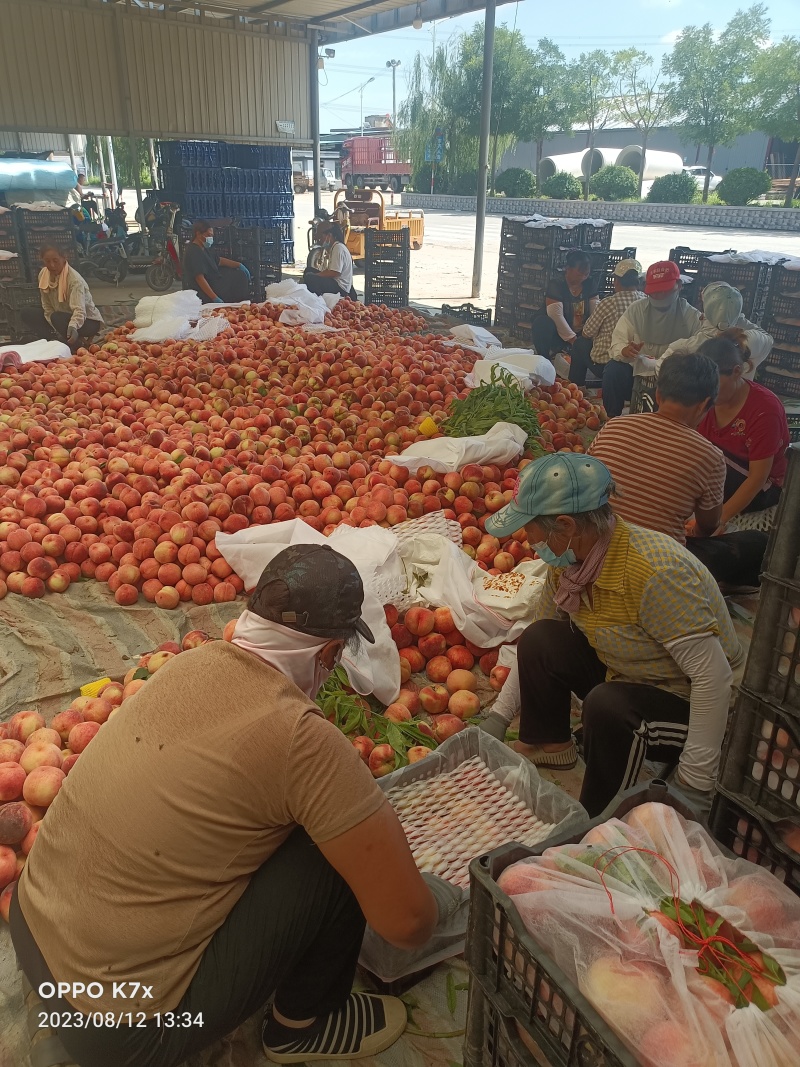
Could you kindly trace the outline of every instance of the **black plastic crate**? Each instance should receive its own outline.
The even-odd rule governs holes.
[[[19,282],[4,282],[0,287],[0,317],[7,323],[12,342],[17,341],[23,335],[24,329],[20,313],[23,308],[34,307],[41,307],[41,298],[37,283]]]
[[[441,311],[442,315],[451,317],[462,323],[487,327],[491,327],[492,323],[492,313],[491,309],[480,309],[468,302],[458,306],[443,304]]]
[[[23,251],[31,277],[35,276],[41,268],[39,260],[40,250],[48,246],[56,247],[74,267],[78,258],[78,247],[74,229],[58,229],[56,230],[40,230],[26,233]]]
[[[17,220],[17,214],[16,209],[11,209],[0,212],[0,249],[13,252],[21,252],[21,243]]]
[[[20,231],[25,234],[47,231],[71,230],[73,218],[70,209],[54,211],[37,211],[21,208],[17,208],[17,218]]]
[[[366,247],[373,250],[382,249],[386,250],[398,248],[406,251],[410,251],[410,243],[409,232],[406,227],[399,230],[379,230],[371,228],[366,231]]]
[[[785,714],[800,720],[800,580],[790,575],[780,578],[767,573],[762,576],[760,596],[743,682],[748,690],[782,708]],[[770,545],[769,566],[776,562],[777,532]]]
[[[795,374],[787,371],[783,372],[775,370],[765,370],[762,365],[759,375],[759,381],[778,395],[784,397],[792,399],[800,399],[800,374]]]
[[[539,269],[548,272],[553,269],[560,246],[556,246],[548,248],[541,248],[537,246],[525,245],[519,254],[522,262],[522,269],[529,268]]]
[[[465,957],[471,973],[502,1013],[519,1021],[531,1035],[552,1067],[636,1067],[637,1060],[585,997],[527,931],[511,898],[500,889],[496,880],[508,866],[526,857],[542,855],[548,848],[580,842],[589,830],[613,817],[621,818],[640,804],[655,802],[669,805],[691,821],[697,817],[663,781],[655,780],[624,793],[618,804],[584,826],[580,832],[554,836],[532,848],[510,843],[474,860],[470,866],[471,898]]]
[[[547,1067],[548,1063],[532,1035],[517,1020],[504,1014],[477,980],[473,977],[470,983],[469,998],[463,1056],[463,1067]],[[576,1062],[594,1065],[606,1062],[594,1059],[581,1060]]]
[[[772,271],[767,306],[767,314],[772,318],[784,318],[800,320],[800,271],[786,269],[780,265],[776,265]]]
[[[584,227],[580,225],[568,228],[556,225],[547,228],[523,226],[522,249],[531,252],[538,250],[544,252],[548,251],[552,252],[560,248],[577,248],[582,246],[582,232]]]
[[[789,322],[793,324],[800,322],[800,295],[794,297],[789,295],[777,294],[773,292],[768,296],[766,309],[766,313],[772,322]],[[800,272],[793,272],[785,271],[786,274],[796,274]]]
[[[767,369],[771,368],[800,374],[800,351],[793,351],[779,344],[775,344],[771,350],[763,366]]]
[[[613,223],[609,222],[602,226],[598,226],[588,223],[583,224],[577,228],[579,231],[579,243],[582,248],[596,250],[610,250],[613,233]]]
[[[676,263],[684,274],[692,274],[697,272],[700,260],[714,255],[735,254],[736,250],[732,249],[713,251],[692,249],[686,246],[678,246],[670,250],[669,260]]]
[[[711,282],[720,281],[727,283],[741,292],[743,301],[742,313],[748,318],[758,322],[765,309],[767,290],[772,269],[770,265],[761,263],[719,263],[707,258],[701,258],[698,263],[696,280],[698,289],[696,296],[699,300],[703,288]]]
[[[787,452],[787,468],[780,500],[770,536],[763,569],[768,574],[779,579],[785,579],[800,582],[800,447],[792,443]],[[791,437],[793,424],[800,432],[800,414],[787,414]],[[752,686],[749,673],[747,685]],[[753,671],[758,668],[754,659]]]
[[[787,413],[787,420],[789,429],[791,443],[800,443],[800,413]]]
[[[748,808],[740,797],[731,797],[722,787],[718,787],[711,813],[710,822],[711,831],[716,840],[734,854],[766,869],[795,893],[800,895],[800,857],[781,841],[770,823]]]
[[[287,265],[293,264],[295,262],[294,241],[281,241],[281,263]]]
[[[737,796],[751,809],[768,821],[786,818],[800,819],[800,720],[742,688],[739,693],[727,736],[718,783],[729,796]]]
[[[0,259],[0,282],[7,281],[27,281],[27,273],[25,261],[23,255],[17,254],[15,258],[9,259]]]
[[[800,318],[797,325],[775,320],[768,320],[763,325],[763,329],[771,335],[777,345],[786,345],[795,346],[800,352]]]
[[[495,309],[495,326],[507,329],[513,329],[516,323],[516,313],[514,309],[498,305]]]

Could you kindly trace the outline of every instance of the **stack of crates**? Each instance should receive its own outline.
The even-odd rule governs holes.
[[[17,214],[16,209],[0,209],[0,250],[11,253],[15,253],[15,258],[0,258],[0,283],[8,281],[25,281],[29,279],[27,271],[23,249],[18,229]]]
[[[184,215],[192,219],[205,218],[211,221],[225,217],[235,217],[242,227],[280,230],[281,263],[294,263],[293,225],[294,207],[291,179],[291,149],[287,146],[252,145],[221,142],[159,142],[161,184],[165,197],[180,204]]]
[[[391,308],[406,308],[409,303],[410,256],[410,231],[405,228],[398,231],[387,231],[368,228],[365,235],[365,304],[381,304]]]
[[[739,856],[765,867],[800,895],[800,852],[786,841],[787,833],[794,826],[794,845],[800,832],[800,444],[790,447],[788,471],[766,559],[750,651],[732,721],[729,725],[711,820],[712,834]]]
[[[25,262],[28,279],[35,280],[41,267],[39,256],[40,249],[46,246],[52,246],[58,249],[61,253],[73,266],[77,266],[78,256],[78,247],[76,239],[76,229],[72,213],[69,209],[50,211],[37,211],[19,207],[15,210],[20,243]]]
[[[528,225],[529,219],[504,217],[502,223],[495,315],[495,325],[504,327],[525,340],[529,340],[533,320],[545,305],[545,294],[548,283],[563,264],[566,256],[572,249],[584,249],[592,258],[599,257],[598,264],[604,270],[609,257],[617,254],[609,250],[614,224],[577,223],[573,220],[553,220],[550,226]]]
[[[700,307],[700,296],[704,287],[715,280],[727,283],[741,292],[743,300],[742,314],[748,319],[757,324],[761,324],[765,312],[773,267],[765,263],[735,263],[717,262],[703,255],[698,261],[695,290],[690,301],[695,307]]]
[[[8,281],[0,283],[0,334],[9,338],[11,343],[17,343],[22,340],[24,333],[24,328],[21,316],[21,309],[31,307],[41,307],[41,296],[37,282]]]
[[[262,302],[265,297],[265,286],[281,281],[282,269],[281,255],[282,247],[281,234],[279,230],[260,227],[231,226],[215,227],[215,249],[223,256],[244,264],[251,274],[250,299],[256,302]]]
[[[774,345],[759,373],[759,380],[776,393],[800,401],[800,271],[789,270],[781,266],[774,266],[772,273],[763,327],[774,338]],[[795,424],[792,435],[794,439],[800,439],[800,427]]]
[[[696,250],[685,246],[678,246],[671,249],[669,255],[669,260],[677,264],[683,276],[690,280],[683,285],[682,294],[689,303],[696,307],[699,306],[699,291],[697,277],[700,260],[714,255],[735,254],[736,250],[730,249],[719,251]]]
[[[583,249],[589,257],[592,267],[592,274],[598,285],[598,294],[601,299],[614,294],[613,280],[615,267],[625,259],[635,259],[637,249],[631,245],[617,250],[612,249],[598,250],[591,248]],[[561,249],[556,258],[555,267],[562,270],[565,265],[568,250]]]

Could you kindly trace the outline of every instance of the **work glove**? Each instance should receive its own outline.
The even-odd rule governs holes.
[[[238,269],[243,272],[248,280],[252,279],[251,278],[251,274],[248,268],[242,263],[239,263]]]
[[[688,804],[697,815],[697,821],[707,826],[714,796],[714,790],[705,791],[697,789],[689,785],[680,777],[678,768],[668,776],[667,781],[686,800]]]
[[[224,303],[224,301],[221,297],[217,296],[211,302],[215,303],[220,304]]]
[[[479,728],[500,741],[504,741],[508,727],[507,722],[498,713],[491,713],[479,723]]]
[[[463,891],[456,886],[431,873],[423,873],[422,877],[431,891],[436,901],[438,909],[438,925],[446,923],[463,903]]]
[[[70,326],[67,330],[67,342],[70,347],[75,347],[78,342],[78,330],[74,327]]]

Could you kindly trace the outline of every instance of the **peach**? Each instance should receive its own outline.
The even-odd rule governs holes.
[[[460,690],[455,692],[450,696],[448,704],[448,711],[452,714],[463,720],[474,716],[478,714],[480,710],[480,700],[476,693],[465,690]]]
[[[121,704],[124,687],[121,682],[112,682],[106,684],[100,691],[98,696],[105,700],[109,701],[114,706]]]
[[[408,609],[403,621],[406,628],[412,635],[420,637],[428,634],[434,629],[435,617],[433,611],[422,607],[413,607]]]
[[[63,593],[69,588],[72,580],[69,574],[64,569],[58,568],[53,573],[46,581],[47,588],[52,592]]]
[[[413,637],[411,633],[403,623],[397,623],[391,627],[391,636],[399,650],[410,646],[413,642]]]
[[[59,733],[55,729],[49,728],[39,728],[29,735],[25,743],[26,747],[38,743],[47,743],[54,744],[60,749],[62,739]]]
[[[492,689],[497,692],[500,692],[510,672],[510,668],[503,666],[496,666],[490,671],[489,682]]]
[[[64,757],[62,764],[62,769],[67,776],[77,761],[79,759],[80,753],[70,753]],[[117,709],[115,709],[110,718],[115,714]]]
[[[59,734],[62,742],[66,742],[71,728],[84,720],[81,712],[74,709],[68,709],[57,714],[53,719],[50,727]]]
[[[101,697],[91,699],[84,709],[84,721],[101,724],[106,722],[114,706],[111,702]]]
[[[95,722],[84,722],[78,724],[70,731],[69,738],[69,748],[72,753],[79,753],[83,752],[90,742],[100,730],[100,724]]]
[[[422,710],[429,714],[435,715],[443,713],[447,708],[450,695],[446,687],[440,684],[434,684],[436,685],[426,686],[419,691],[419,698]]]
[[[435,717],[433,727],[436,740],[441,743],[449,737],[465,728],[464,722],[459,718],[451,714],[443,714]]]
[[[16,713],[9,722],[10,728],[10,736],[15,739],[24,743],[32,732],[37,729],[45,727],[46,724],[43,716],[38,712],[31,710],[27,710]]]
[[[513,555],[509,552],[501,551],[495,555],[493,562],[493,566],[498,570],[502,572],[509,572],[514,569],[516,563]]]
[[[114,593],[116,603],[122,606],[130,606],[136,603],[139,595],[138,590],[135,585],[122,583],[118,586]]]
[[[0,887],[6,887],[16,878],[16,854],[11,848],[4,846],[0,846]]]
[[[123,692],[123,702],[136,694],[146,683],[146,679],[133,679],[125,685]]]
[[[236,618],[228,621],[223,630],[223,640],[230,642],[233,638],[234,631],[239,620]]]
[[[162,609],[171,610],[177,608],[180,602],[180,596],[177,590],[172,586],[168,585],[164,585],[155,593],[155,604]]]
[[[40,767],[48,767],[61,768],[62,758],[60,748],[55,745],[46,743],[38,743],[26,748],[20,759],[19,765],[28,774]]]
[[[18,763],[20,756],[24,753],[25,745],[21,742],[12,738],[8,738],[0,741],[0,764],[10,762]]]
[[[362,760],[368,764],[369,756],[375,747],[374,741],[370,738],[364,735],[360,735],[353,738],[352,743]]]
[[[153,654],[148,661],[147,668],[151,675],[155,673],[173,658],[175,658],[175,653],[167,651],[161,651]]]
[[[409,687],[400,690],[395,702],[404,705],[410,712],[413,716],[419,712],[421,706],[418,691]]]
[[[401,662],[404,660],[409,664],[411,673],[421,672],[425,668],[426,658],[417,646],[410,646],[410,647],[399,650],[399,655]]]
[[[449,660],[446,656],[438,656],[430,660],[426,667],[426,673],[431,682],[438,683],[445,682],[452,671],[452,666]]]
[[[66,776],[60,767],[44,766],[35,769],[28,775],[23,790],[24,799],[30,804],[46,808],[51,804],[61,787]],[[75,729],[82,729],[92,724],[82,724]]]
[[[32,824],[29,830],[21,842],[21,850],[23,854],[27,856],[29,854],[41,826],[41,821],[33,823]]]
[[[624,961],[616,956],[598,956],[588,968],[584,981],[585,993],[596,1008],[609,1020],[614,1020],[615,1028],[629,1032],[633,1029],[643,1033],[651,1029],[665,1014],[669,998],[667,989],[655,971],[640,963]]]
[[[448,647],[465,644],[465,638],[458,630],[454,630],[445,635],[445,639]]]
[[[409,764],[417,762],[429,755],[432,750],[423,744],[409,748],[406,754]]]
[[[382,777],[392,772],[395,768],[396,757],[393,749],[387,744],[376,745],[368,758],[368,766],[374,777]]]
[[[477,678],[470,670],[462,669],[456,669],[451,672],[446,680],[446,686],[451,694],[464,690],[474,692],[477,688]]]
[[[398,622],[399,615],[396,607],[392,605],[384,605],[384,611],[387,624],[390,628]]]
[[[452,616],[450,607],[439,607],[434,610],[434,628],[437,633],[445,635],[455,630],[455,623]]]
[[[492,669],[496,666],[499,655],[499,650],[496,649],[486,653],[480,657],[479,664],[482,671],[487,676],[491,674]]]
[[[20,844],[31,829],[33,822],[32,814],[27,806],[23,803],[16,802],[5,804],[0,808],[0,845],[14,846]]]
[[[186,634],[183,639],[181,645],[182,650],[187,650],[198,647],[212,640],[209,634],[201,630],[193,630]]]
[[[412,715],[410,710],[404,703],[396,702],[387,707],[383,715],[392,722],[406,722],[412,720]]]
[[[0,802],[16,801],[21,795],[26,776],[25,770],[16,762],[0,763]]]
[[[474,657],[470,651],[464,646],[456,645],[448,648],[446,654],[447,658],[451,664],[453,669],[459,669],[467,671],[471,671],[475,661]]]
[[[408,660],[402,656],[400,656],[400,668],[401,684],[408,682],[412,673],[411,666]]]
[[[420,652],[427,660],[444,654],[447,648],[446,641],[444,635],[432,631],[431,633],[419,638],[418,643],[418,647]]]

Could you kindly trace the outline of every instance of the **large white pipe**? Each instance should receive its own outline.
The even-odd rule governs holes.
[[[587,149],[583,154],[581,169],[584,178],[594,174],[604,166],[617,164],[622,150],[618,148],[600,147],[594,147],[592,150]]]
[[[666,174],[679,173],[683,167],[683,160],[677,153],[662,151],[656,151],[649,149],[646,152],[643,180],[653,180]],[[619,153],[615,165],[628,167],[638,175],[640,170],[642,158],[642,147],[637,145],[629,145]]]
[[[582,160],[585,153],[581,151],[572,153],[549,156],[542,158],[539,169],[539,180],[544,181],[551,177],[557,172],[565,171],[577,178],[583,178]]]

